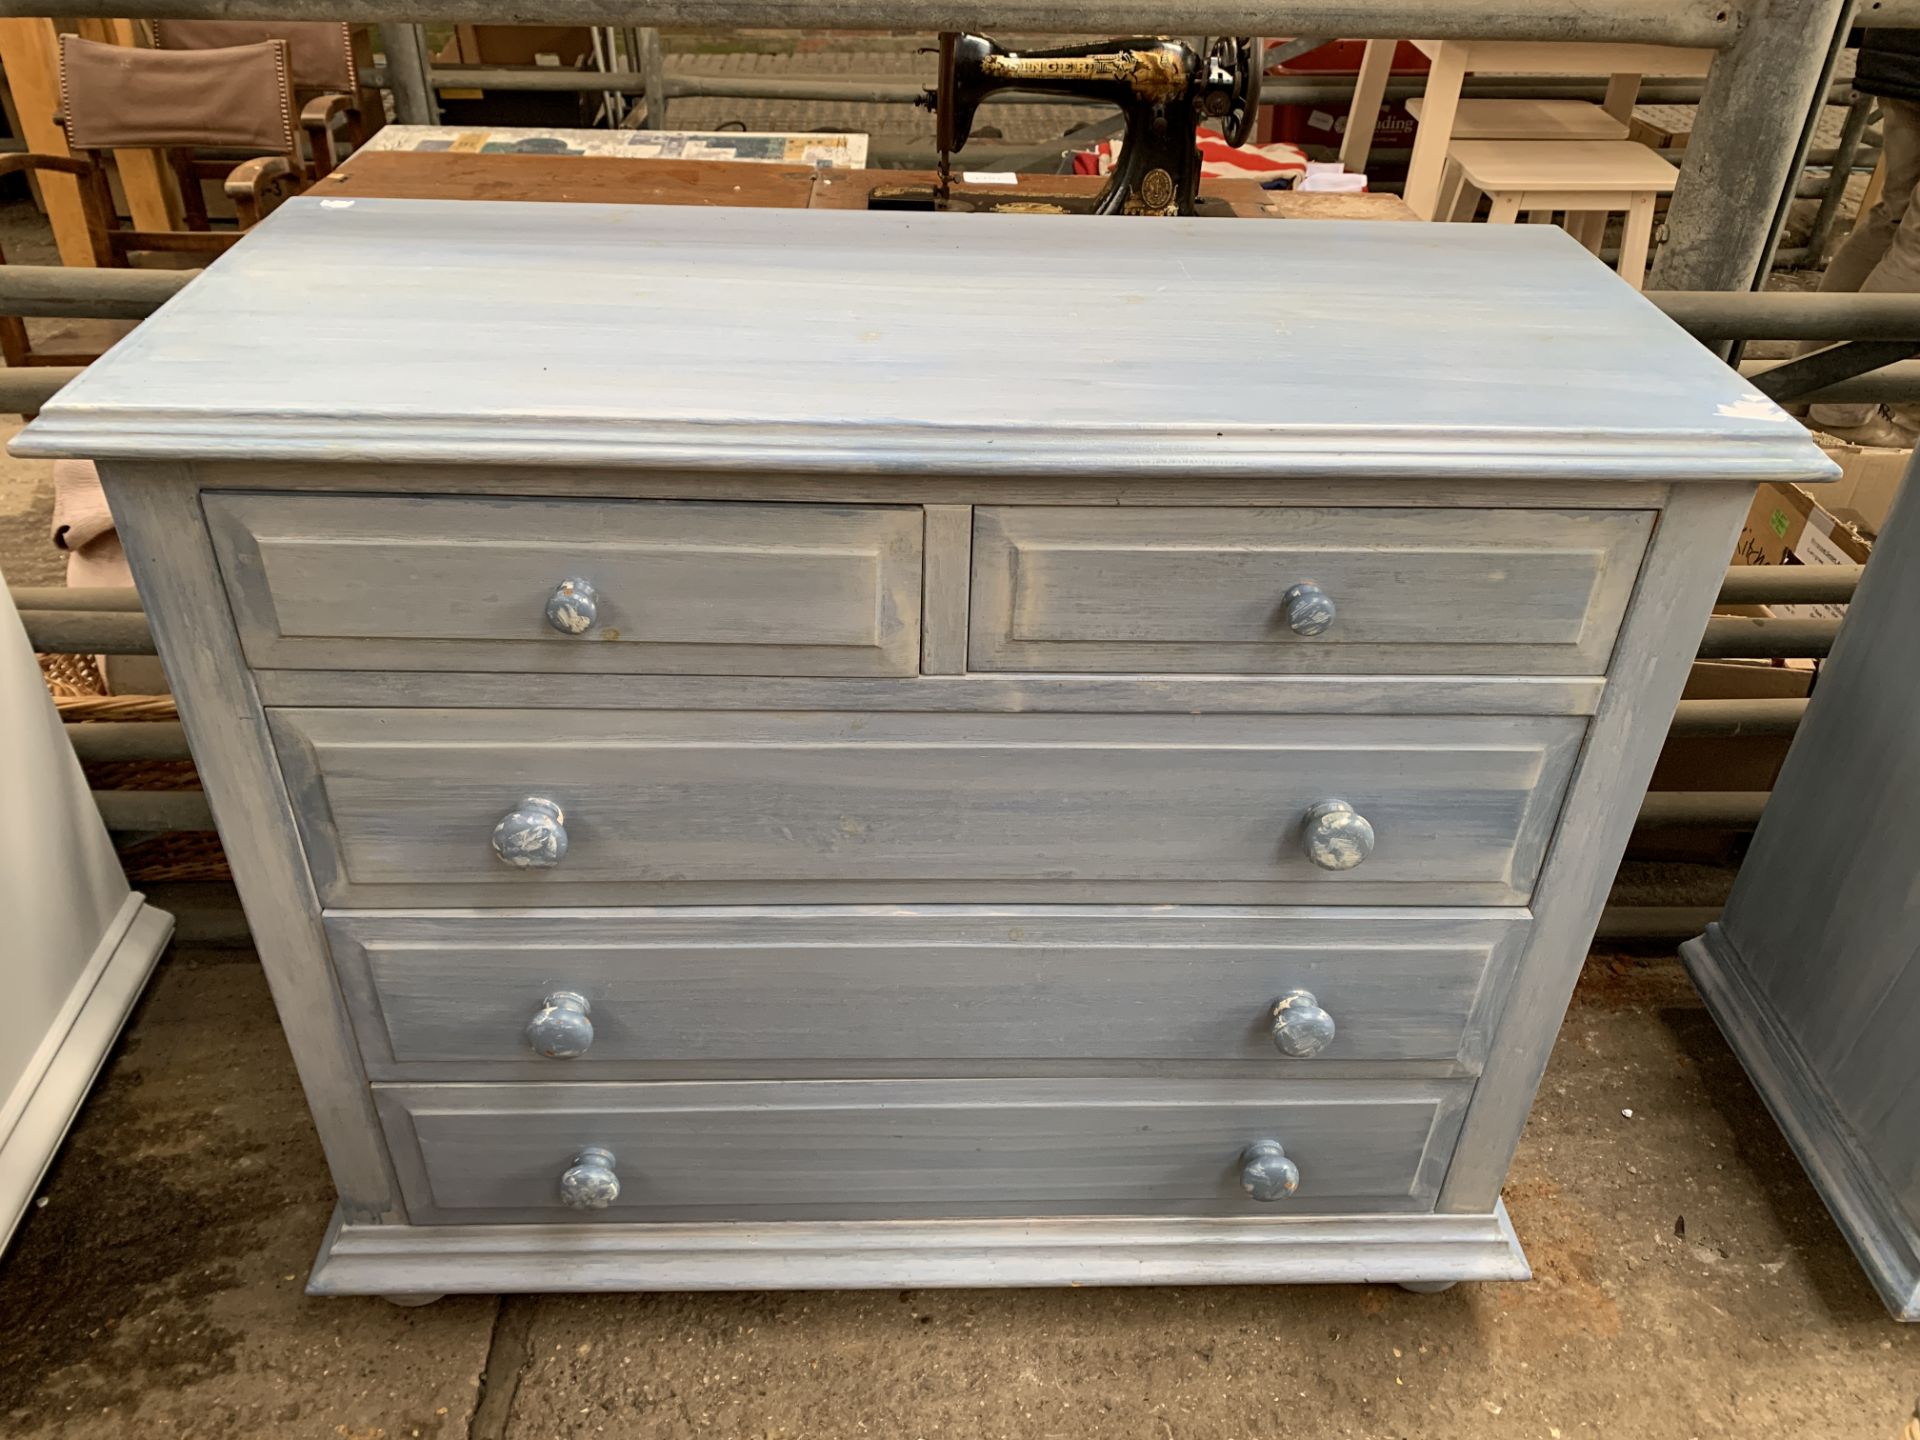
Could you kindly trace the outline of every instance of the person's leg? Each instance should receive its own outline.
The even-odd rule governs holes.
[[[1880,100],[1887,178],[1880,200],[1858,220],[1848,238],[1835,253],[1824,274],[1819,289],[1823,292],[1849,292],[1861,290],[1868,276],[1886,256],[1896,232],[1911,205],[1916,186],[1920,186],[1920,104],[1889,98]]]
[[[1823,292],[1866,291],[1920,291],[1920,207],[1913,203],[1920,184],[1920,104],[1888,98],[1880,100],[1887,176],[1882,198],[1856,225],[1827,268],[1819,288]],[[1817,427],[1830,432],[1861,431],[1866,443],[1895,443],[1899,437],[1880,434],[1887,426],[1876,405],[1828,404],[1811,406],[1809,417]],[[1802,346],[1802,351],[1821,348],[1827,341]]]

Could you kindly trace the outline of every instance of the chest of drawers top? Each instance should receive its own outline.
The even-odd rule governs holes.
[[[1123,478],[1381,476],[1409,479],[1801,479],[1826,473],[1806,435],[1556,228],[1175,220],[1146,225],[1041,217],[295,198],[55,399],[15,445],[16,453],[117,458],[630,465],[735,472]]]

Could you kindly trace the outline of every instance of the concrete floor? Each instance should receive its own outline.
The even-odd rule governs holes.
[[[1255,1437],[1578,1437],[1896,1440],[1920,1397],[1920,1330],[1889,1321],[1681,971],[1672,961],[1596,956],[1569,1015],[1506,1196],[1538,1278],[1419,1297],[1390,1287],[795,1293],[465,1298],[407,1311],[374,1299],[308,1300],[300,1287],[331,1207],[328,1181],[262,977],[249,951],[173,953],[163,965],[0,1271],[0,1432],[13,1437],[277,1437],[320,1440],[551,1440],[555,1437],[1015,1437],[1019,1440],[1251,1440]]]

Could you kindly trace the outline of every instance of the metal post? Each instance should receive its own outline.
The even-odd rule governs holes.
[[[666,80],[664,49],[658,28],[642,27],[637,31],[640,47],[638,63],[644,78],[644,117],[641,123],[643,128],[657,131],[666,128],[670,92]]]
[[[1876,100],[1868,95],[1856,95],[1850,104],[1838,143],[1828,184],[1805,241],[1805,264],[1815,267],[1824,264],[1836,219],[1850,179],[1863,135]]]
[[[429,58],[422,30],[418,24],[382,24],[381,31],[387,81],[394,97],[397,122],[402,124],[435,125],[439,119],[437,97],[429,77]]]
[[[1753,290],[1764,277],[1782,209],[1799,176],[1810,116],[1822,97],[1851,0],[1755,0],[1733,45],[1714,60],[1667,221],[1667,239],[1656,260],[1648,287],[1655,289]]]

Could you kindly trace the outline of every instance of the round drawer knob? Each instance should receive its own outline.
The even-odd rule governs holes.
[[[1281,601],[1284,619],[1292,632],[1303,637],[1317,636],[1329,629],[1336,616],[1336,606],[1325,590],[1310,581],[1291,586],[1284,594]]]
[[[590,581],[578,577],[565,579],[554,589],[546,604],[545,612],[548,623],[559,633],[576,636],[585,634],[597,621],[597,601],[595,589]]]
[[[1304,853],[1315,866],[1332,871],[1350,870],[1359,865],[1372,854],[1375,842],[1374,830],[1369,821],[1345,801],[1329,800],[1314,805],[1306,814],[1302,840]]]
[[[581,1150],[576,1156],[573,1165],[562,1174],[560,1181],[561,1198],[568,1207],[577,1210],[603,1210],[619,1198],[620,1183],[614,1168],[615,1156],[609,1149],[590,1147]]]
[[[558,864],[567,852],[568,839],[561,807],[552,800],[528,796],[498,822],[492,834],[492,847],[500,860],[518,868],[549,868]]]
[[[1296,1164],[1286,1157],[1280,1142],[1262,1139],[1249,1145],[1241,1153],[1241,1184],[1244,1191],[1256,1202],[1269,1203],[1286,1198],[1294,1193],[1300,1182],[1300,1173]]]
[[[586,1052],[592,1044],[594,1033],[588,1000],[577,992],[559,991],[548,995],[525,1029],[525,1039],[535,1052],[548,1058],[562,1059],[576,1057]]]
[[[1274,1044],[1281,1054],[1293,1058],[1310,1058],[1323,1052],[1333,1040],[1337,1031],[1333,1017],[1320,1006],[1312,992],[1296,988],[1283,996],[1274,1004],[1272,1027]]]

